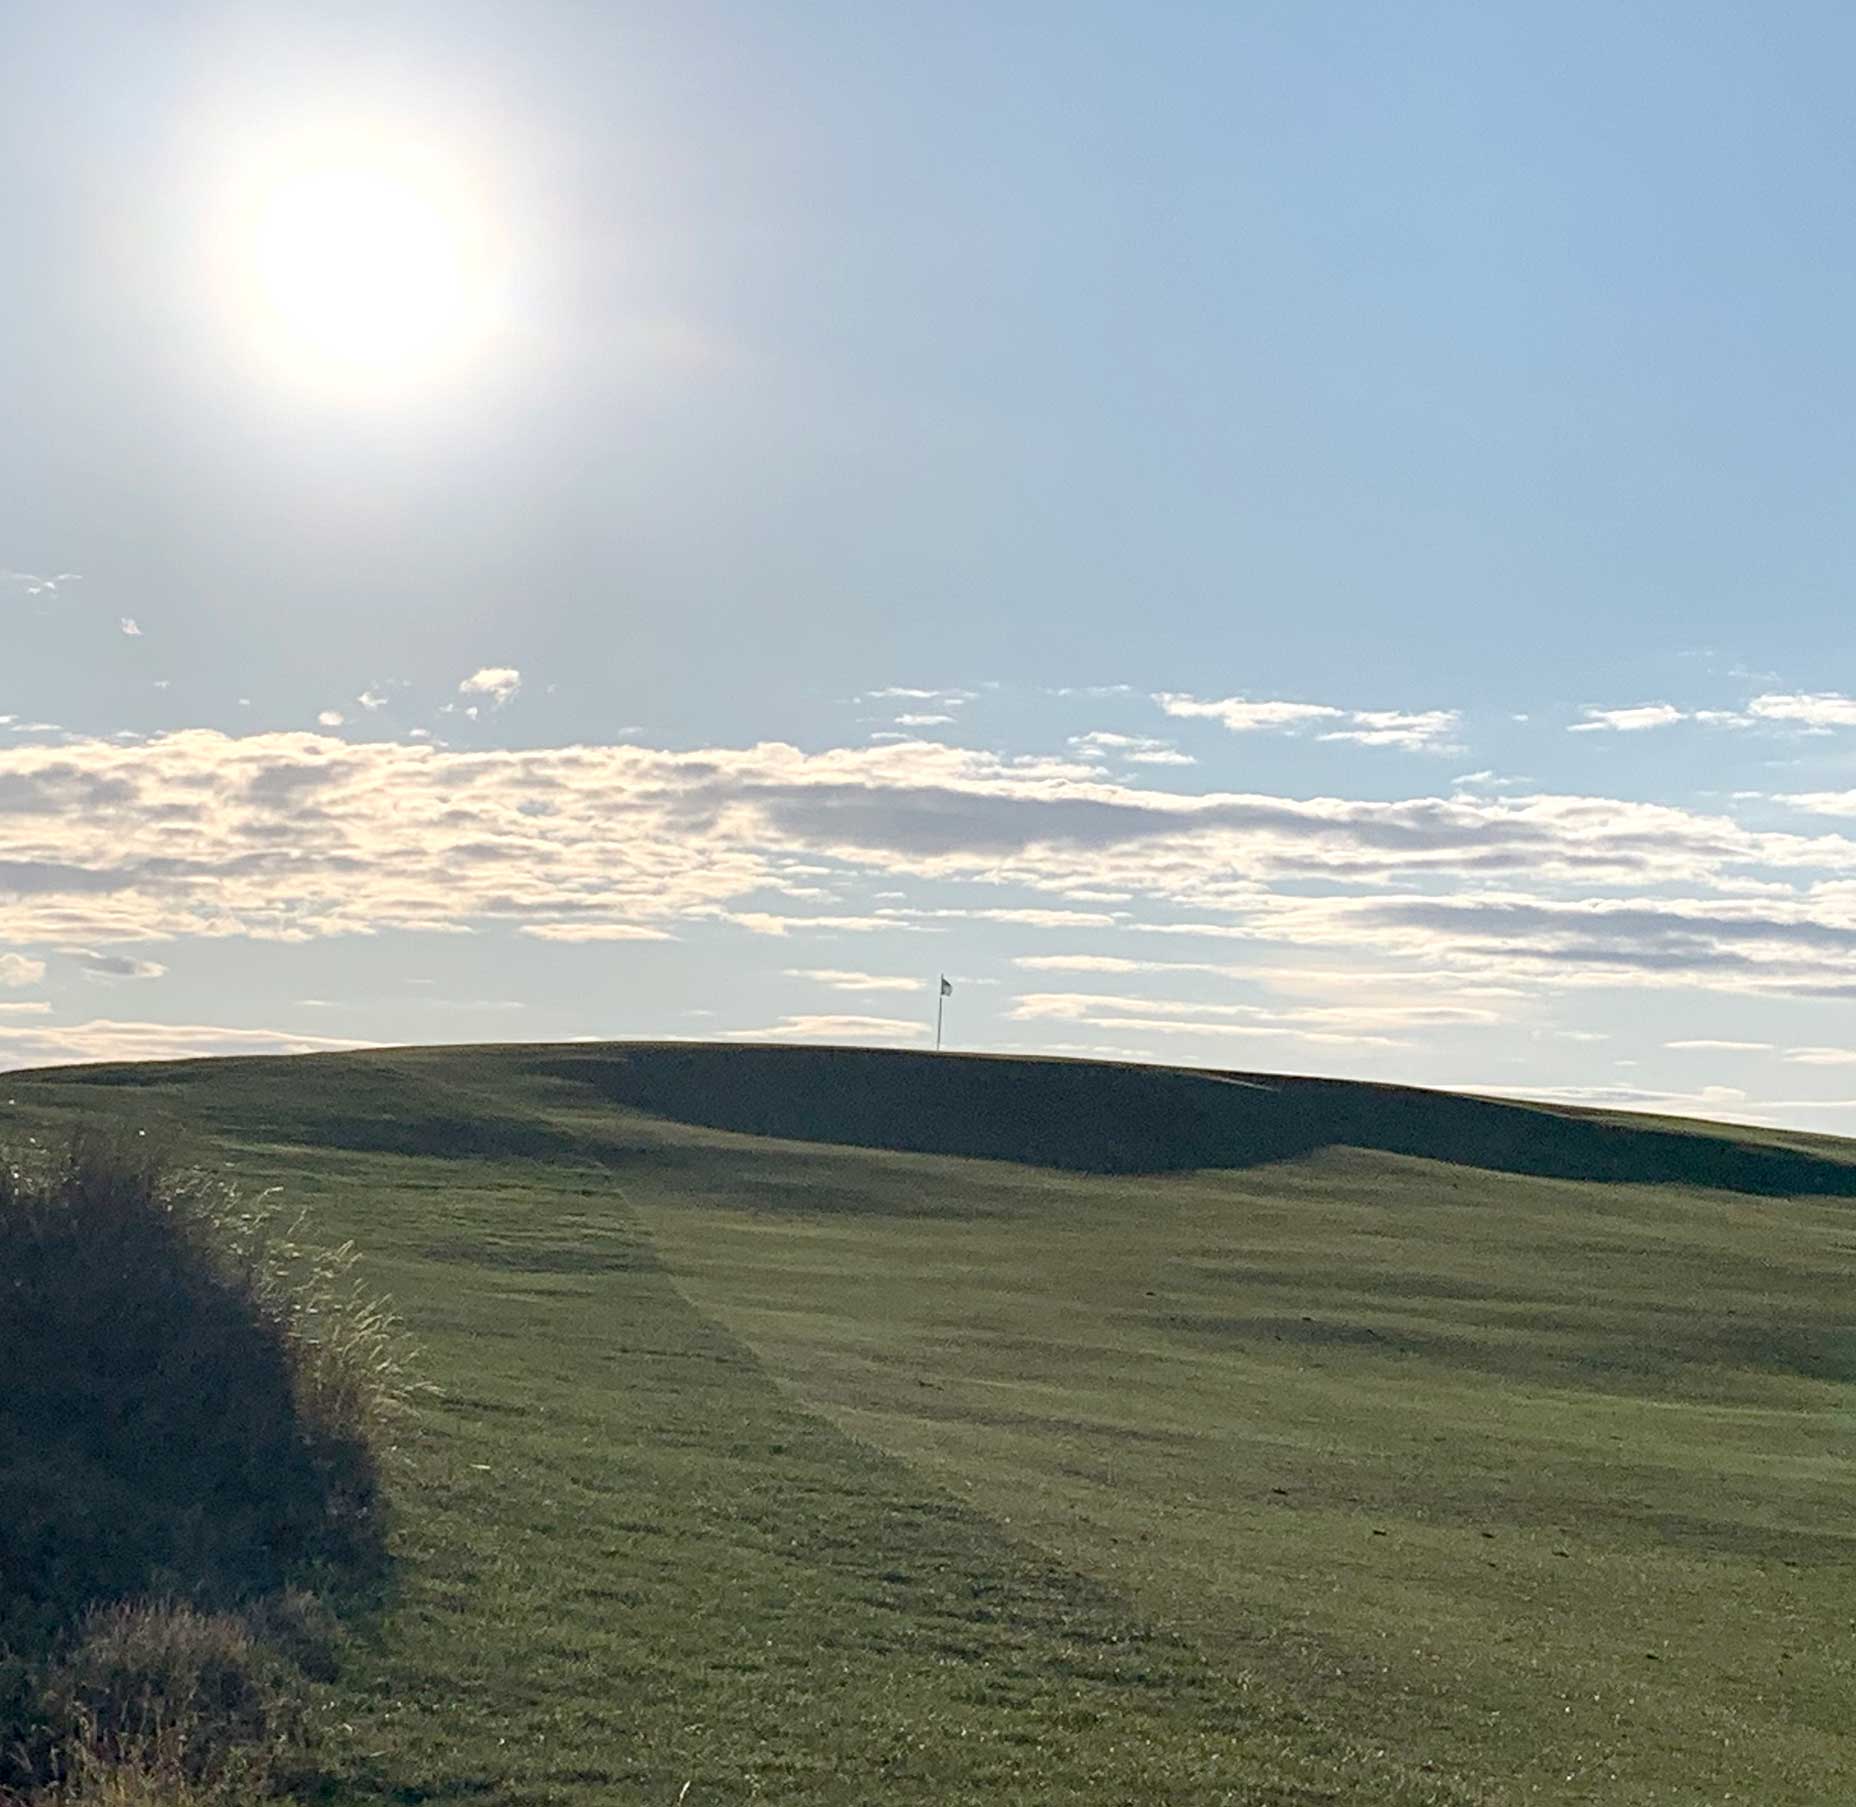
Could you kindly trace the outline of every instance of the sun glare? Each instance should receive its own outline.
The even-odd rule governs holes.
[[[249,190],[241,231],[244,299],[267,359],[310,386],[379,395],[426,383],[458,368],[478,351],[495,323],[498,287],[490,234],[466,182],[436,159],[414,150],[360,142],[316,149],[264,172]]]

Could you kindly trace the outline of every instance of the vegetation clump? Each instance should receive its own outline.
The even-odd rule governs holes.
[[[319,1600],[351,1600],[384,1570],[382,1461],[407,1393],[400,1335],[392,1316],[354,1282],[351,1251],[307,1246],[268,1196],[249,1201],[228,1185],[173,1165],[144,1138],[84,1130],[57,1152],[29,1150],[0,1164],[0,1494],[0,1788],[95,1802],[189,1801],[262,1791],[301,1729],[297,1694],[331,1647],[333,1621]]]

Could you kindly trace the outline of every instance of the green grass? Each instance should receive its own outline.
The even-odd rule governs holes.
[[[1840,1802],[1854,1797],[1851,1326],[1852,1149],[1804,1137],[1731,1135],[1312,1080],[1256,1088],[1185,1073],[792,1050],[440,1050],[12,1076],[0,1136],[48,1135],[74,1114],[172,1128],[248,1186],[282,1184],[325,1240],[353,1237],[405,1316],[437,1387],[400,1488],[396,1592],[328,1701],[330,1800],[671,1801],[943,1802]],[[1059,1166],[968,1158],[1018,1148]]]

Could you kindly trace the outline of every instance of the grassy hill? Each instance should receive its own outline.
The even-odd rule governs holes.
[[[124,1117],[304,1206],[324,1238],[353,1237],[405,1311],[439,1392],[402,1489],[396,1596],[331,1698],[331,1800],[640,1801],[976,1802],[1834,1802],[1856,1794],[1852,1417],[1856,1145],[1308,1079],[842,1050],[579,1044],[61,1070],[0,1080],[0,1138],[46,1137],[72,1118]]]

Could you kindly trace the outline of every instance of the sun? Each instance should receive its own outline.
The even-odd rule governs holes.
[[[365,395],[387,394],[428,383],[467,364],[493,332],[499,309],[498,259],[483,209],[461,172],[419,147],[356,135],[337,142],[319,142],[277,159],[248,184],[238,231],[241,303],[267,360],[306,385]]]

